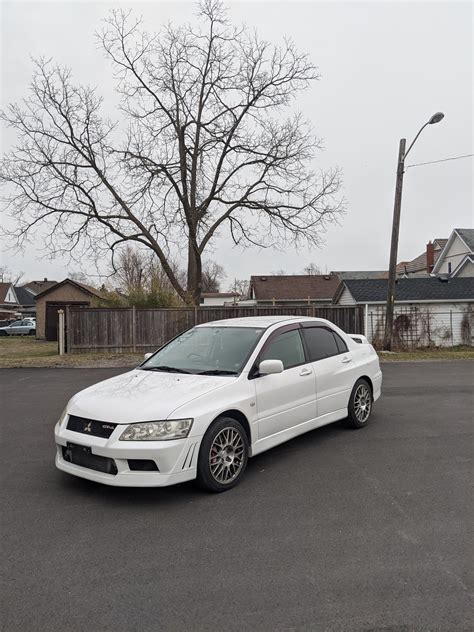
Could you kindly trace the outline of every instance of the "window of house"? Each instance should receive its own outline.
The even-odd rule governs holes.
[[[303,335],[308,349],[310,362],[312,362],[336,355],[345,351],[340,351],[336,338],[332,331],[323,327],[312,327],[308,328],[303,328]],[[345,349],[343,350],[348,350],[341,338],[340,340]]]
[[[448,262],[448,273],[451,274],[452,270],[452,263],[450,262]]]
[[[305,363],[305,358],[303,346],[299,330],[296,329],[282,333],[275,338],[266,346],[261,355],[259,361],[270,359],[277,359],[282,361],[285,369]]]

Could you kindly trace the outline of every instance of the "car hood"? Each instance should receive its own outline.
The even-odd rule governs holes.
[[[70,401],[67,407],[68,414],[114,423],[127,423],[167,419],[178,408],[197,398],[228,385],[237,378],[230,376],[210,376],[179,374],[139,370],[137,369],[93,385],[75,395]]]

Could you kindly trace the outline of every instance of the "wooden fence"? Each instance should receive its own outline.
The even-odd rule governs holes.
[[[295,307],[205,307],[170,309],[146,309],[124,308],[120,309],[72,307],[66,313],[67,353],[128,353],[153,351],[178,334],[195,325],[217,320],[241,317],[277,315],[321,317],[331,321],[345,331],[351,333],[364,333],[364,315],[362,307],[351,306],[338,307],[334,306],[322,307],[308,305]]]

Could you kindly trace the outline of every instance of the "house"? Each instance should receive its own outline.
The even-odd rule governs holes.
[[[59,309],[66,310],[68,306],[83,306],[85,307],[98,305],[103,299],[101,292],[95,288],[78,281],[67,278],[60,282],[48,287],[36,295],[36,337],[40,339],[53,340],[57,340],[57,322],[58,318],[57,313]]]
[[[340,282],[339,278],[334,274],[327,275],[273,275],[251,276],[249,290],[249,299],[258,305],[288,305],[327,304],[331,303]]]
[[[474,277],[474,229],[459,229],[454,229],[443,249],[433,266],[432,273],[436,275],[448,275],[452,277]]]
[[[210,306],[223,306],[229,303],[236,303],[240,295],[235,292],[209,292],[207,293],[202,293],[201,296],[200,304],[205,307]]]
[[[4,325],[13,320],[20,318],[21,314],[19,310],[20,306],[12,283],[6,282],[0,282],[0,319],[3,325]]]
[[[464,344],[473,345],[474,323],[474,278],[441,278],[424,276],[398,279],[395,288],[394,343],[403,346],[448,346]],[[385,316],[385,306],[387,298],[387,279],[348,279],[342,281],[336,293],[334,303],[338,305],[362,305],[365,309],[365,336],[376,345],[381,343],[384,334]]]
[[[417,276],[427,276],[432,272],[434,264],[436,263],[448,240],[437,238],[427,244],[425,251],[410,261],[405,261],[398,263],[396,268],[397,276],[405,278]]]
[[[35,297],[34,293],[27,289],[23,286],[15,286],[14,291],[20,306],[19,309],[20,313],[24,316],[36,316],[36,306]]]

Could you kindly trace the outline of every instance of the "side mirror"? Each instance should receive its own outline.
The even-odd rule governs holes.
[[[263,375],[267,375],[281,373],[284,371],[284,366],[282,360],[274,360],[271,359],[260,362],[259,367],[259,374],[263,376]]]
[[[145,353],[144,356],[144,360],[148,360],[153,354],[154,353]]]

